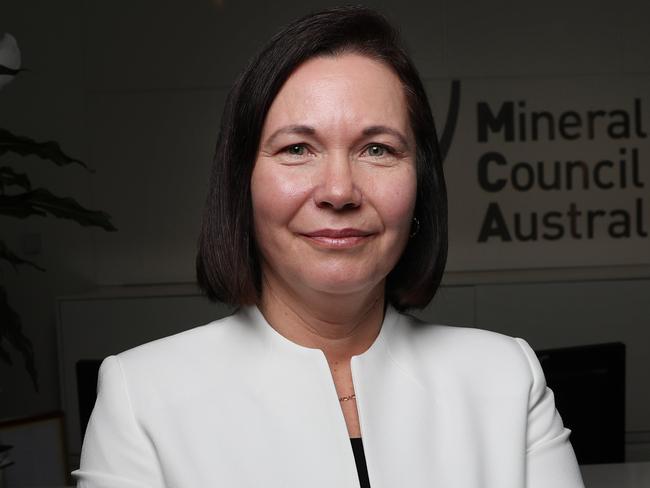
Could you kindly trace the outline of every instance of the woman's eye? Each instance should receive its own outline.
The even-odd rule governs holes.
[[[392,154],[392,151],[386,146],[382,144],[370,144],[365,150],[368,156],[376,158],[386,156]]]
[[[296,156],[301,156],[305,154],[306,150],[305,146],[300,144],[296,144],[289,146],[285,149],[288,154]]]
[[[368,149],[368,154],[371,156],[376,157],[384,155],[385,149],[383,146],[376,145],[370,145]]]
[[[283,147],[277,154],[278,160],[284,164],[291,165],[300,165],[311,161],[314,156],[314,154],[309,145],[305,143],[296,143]]]

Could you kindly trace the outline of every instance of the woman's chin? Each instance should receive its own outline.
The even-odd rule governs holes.
[[[371,292],[377,285],[379,281],[375,277],[363,276],[351,276],[350,273],[344,274],[335,273],[337,274],[328,274],[323,276],[313,277],[307,281],[308,287],[315,291],[332,295],[338,295],[342,296],[349,295],[353,295],[366,292]]]

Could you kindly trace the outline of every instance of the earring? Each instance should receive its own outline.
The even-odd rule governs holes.
[[[409,237],[412,238],[418,233],[420,229],[420,225],[419,220],[415,217],[413,217],[412,222],[412,229],[413,229],[410,234]],[[413,228],[414,226],[414,230]]]

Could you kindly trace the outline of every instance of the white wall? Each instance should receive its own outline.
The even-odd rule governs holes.
[[[54,219],[2,220],[2,236],[17,250],[25,234],[40,234],[43,251],[33,258],[49,270],[46,274],[21,269],[19,275],[3,265],[1,277],[9,288],[11,301],[23,318],[25,331],[34,341],[42,386],[39,395],[31,391],[27,376],[19,365],[10,368],[0,363],[0,417],[41,412],[59,408],[54,332],[56,296],[80,292],[94,285],[185,282],[194,280],[193,259],[200,212],[223,99],[231,81],[257,47],[284,23],[310,10],[339,3],[278,0],[254,3],[229,0],[117,1],[110,2],[67,0],[58,2],[5,0],[0,5],[0,31],[12,32],[22,47],[24,66],[31,69],[0,93],[0,126],[37,138],[58,140],[69,153],[86,161],[98,171],[93,176],[76,168],[55,168],[36,160],[15,160],[29,172],[34,182],[78,199],[82,204],[110,212],[120,232],[110,234]],[[383,0],[368,3],[383,9],[398,23],[425,80],[432,82],[451,78],[569,76],[650,72],[650,32],[645,25],[650,8],[643,0],[615,2],[589,0],[533,2],[440,0],[409,2]],[[434,107],[437,113],[444,110],[445,93]],[[579,310],[569,306],[568,313],[579,319]],[[510,323],[508,331],[517,333],[519,325]],[[463,283],[472,283],[471,273]]]

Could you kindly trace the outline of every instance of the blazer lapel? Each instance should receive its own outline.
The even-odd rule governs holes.
[[[359,484],[354,457],[345,422],[338,400],[336,391],[326,358],[321,350],[303,347],[290,341],[281,335],[268,324],[257,308],[249,308],[246,312],[249,316],[247,322],[253,324],[266,346],[265,352],[259,357],[260,365],[257,386],[264,401],[264,414],[267,418],[268,424],[261,435],[273,444],[273,457],[269,461],[276,465],[266,467],[285,482],[286,487],[305,486],[320,488],[342,487],[347,488],[359,488]],[[278,466],[284,466],[285,472],[278,474]]]
[[[389,348],[389,338],[401,334],[400,316],[392,307],[388,307],[380,335],[370,349],[358,356],[352,357],[352,370],[361,429],[371,488],[386,488],[400,486],[417,487],[432,486],[434,468],[430,454],[432,440],[430,434],[433,428],[430,421],[433,417],[431,412],[432,402],[423,386],[404,366],[397,363]]]

